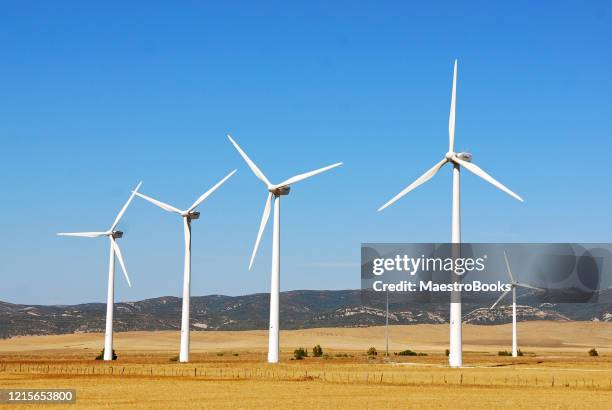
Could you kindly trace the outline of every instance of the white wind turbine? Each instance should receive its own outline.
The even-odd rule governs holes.
[[[457,61],[455,59],[449,121],[449,148],[443,159],[377,210],[381,211],[394,203],[414,189],[429,180],[447,163],[451,163],[453,167],[452,208],[452,228],[451,233],[452,243],[461,243],[460,228],[460,169],[463,167],[513,197],[522,202],[522,198],[496,180],[475,164],[471,163],[472,154],[464,152],[458,153],[454,151],[455,117],[456,86],[457,74]],[[461,297],[460,292],[451,292],[450,315],[450,346],[449,363],[451,367],[462,367]]]
[[[504,256],[508,274],[511,282],[511,290],[505,291],[489,309],[492,309],[507,295],[512,291],[512,357],[518,357],[517,340],[517,333],[516,310],[516,287],[521,287],[535,290],[544,291],[544,289],[537,287],[524,283],[518,282],[514,277],[512,273],[507,255],[504,250]]]
[[[292,177],[278,184],[272,184],[258,167],[253,162],[233,139],[229,134],[229,139],[255,175],[259,179],[265,184],[268,193],[258,233],[249,264],[249,270],[251,269],[256,255],[263,232],[269,218],[272,199],[274,200],[273,239],[271,281],[270,304],[269,342],[268,355],[268,363],[277,363],[279,360],[279,309],[280,275],[280,197],[284,195],[288,195],[290,191],[290,185],[331,169],[342,165],[342,162],[331,165],[325,167]]]
[[[190,293],[191,271],[191,221],[199,218],[200,213],[194,210],[200,204],[237,171],[235,169],[226,176],[211,188],[203,194],[186,210],[181,210],[171,205],[162,202],[143,194],[137,192],[136,195],[152,203],[166,211],[180,215],[183,220],[185,245],[184,258],[184,274],[181,328],[179,362],[189,362],[190,326]]]
[[[123,232],[115,229],[119,223],[129,205],[133,199],[135,194],[143,183],[141,181],[134,190],[125,204],[118,214],[110,229],[106,231],[94,232],[58,233],[59,236],[85,237],[94,238],[105,236],[109,237],[110,245],[110,255],[109,260],[106,321],[104,351],[103,359],[107,361],[113,359],[113,324],[114,302],[114,291],[115,257],[117,257],[129,287],[132,287],[127,271],[121,251],[115,239],[123,237]]]

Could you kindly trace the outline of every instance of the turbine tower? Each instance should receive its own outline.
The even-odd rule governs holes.
[[[105,236],[109,237],[110,247],[107,299],[105,338],[103,360],[108,361],[113,359],[113,324],[114,302],[114,287],[115,265],[115,258],[117,258],[129,287],[132,287],[121,251],[116,241],[123,236],[123,232],[115,229],[119,223],[128,207],[142,183],[141,181],[136,187],[125,204],[118,214],[109,230],[105,231],[93,232],[58,233],[59,236],[84,237],[95,238]]]
[[[284,195],[288,195],[290,191],[290,185],[331,169],[342,165],[342,162],[331,165],[325,167],[292,177],[278,184],[272,184],[234,140],[228,134],[228,138],[245,161],[256,177],[264,183],[268,192],[262,217],[259,229],[249,265],[249,271],[253,264],[263,232],[269,218],[272,201],[274,202],[273,237],[271,280],[269,336],[268,359],[268,363],[278,363],[279,359],[279,307],[280,285],[280,197]]]
[[[453,167],[452,204],[451,242],[455,244],[461,244],[460,225],[460,171],[462,167],[476,175],[518,200],[522,202],[522,198],[496,180],[479,167],[471,162],[472,154],[465,152],[454,152],[455,124],[456,86],[457,74],[457,59],[454,65],[449,124],[449,147],[443,159],[436,164],[377,210],[381,211],[397,201],[415,188],[430,180],[445,164],[450,163]],[[451,367],[462,367],[461,293],[453,291],[451,295],[450,312],[450,346],[449,363]]]
[[[505,291],[489,309],[492,309],[507,295],[512,291],[512,357],[518,357],[517,340],[517,332],[516,309],[516,287],[521,287],[535,290],[544,291],[544,289],[537,287],[524,283],[518,282],[514,277],[512,273],[507,255],[504,250],[504,256],[508,274],[511,282],[511,290]]]
[[[233,170],[215,185],[203,194],[186,210],[181,210],[171,205],[164,203],[146,195],[136,192],[136,195],[150,202],[166,211],[180,215],[183,220],[185,246],[184,257],[184,273],[183,292],[182,309],[181,330],[179,362],[189,362],[190,328],[190,294],[191,272],[191,224],[192,220],[199,219],[200,213],[194,210],[198,206],[237,171]]]

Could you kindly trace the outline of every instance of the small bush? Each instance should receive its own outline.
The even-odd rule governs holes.
[[[505,351],[499,351],[498,354],[498,356],[511,356],[511,352]]]
[[[317,344],[312,350],[313,356],[314,357],[319,357],[323,356],[323,350],[321,346]]]
[[[428,356],[428,354],[426,353],[420,352],[416,355],[421,356]]]
[[[517,353],[517,357],[518,355],[519,357],[524,355],[522,351],[519,349],[518,349]]]
[[[104,357],[105,349],[102,349],[101,353],[97,356],[96,356],[95,360],[104,360]],[[112,355],[112,360],[117,360],[117,356],[115,351],[113,348]]]
[[[294,358],[297,360],[301,360],[306,357],[308,357],[308,351],[305,349],[301,347],[295,350],[294,351]]]
[[[378,353],[375,347],[370,347],[367,351],[367,356],[371,357],[372,356],[377,356],[378,354]]]
[[[239,353],[233,353],[233,356],[237,356],[235,357],[239,356]]]
[[[349,356],[348,354],[344,353],[339,353],[335,355],[335,357],[339,357],[339,358],[343,357],[348,358]]]
[[[224,352],[219,352],[217,353],[216,354],[216,355],[222,357],[220,356],[224,356]]]
[[[403,351],[401,351],[397,353],[397,355],[402,356],[417,356],[417,353],[409,349]]]
[[[593,348],[588,351],[589,356],[594,357],[595,357],[599,356],[597,350],[594,348]]]
[[[177,355],[172,357],[168,360],[171,362],[178,362],[179,358],[179,356]]]
[[[448,349],[445,350],[445,355],[448,356],[450,355],[450,350]]]

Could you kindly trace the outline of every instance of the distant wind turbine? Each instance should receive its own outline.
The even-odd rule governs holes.
[[[123,236],[123,231],[115,230],[142,183],[141,181],[136,187],[125,204],[118,214],[110,229],[106,231],[94,232],[58,233],[59,236],[83,237],[94,238],[105,236],[109,237],[110,247],[110,256],[109,260],[106,321],[104,352],[103,360],[108,361],[113,359],[113,323],[114,301],[115,256],[117,258],[129,287],[132,287],[121,251],[116,241]]]
[[[518,282],[514,277],[512,273],[507,255],[504,250],[504,256],[508,274],[511,281],[511,290],[505,291],[496,301],[489,309],[492,309],[507,295],[512,291],[512,357],[518,357],[517,340],[517,332],[516,309],[516,287],[521,287],[535,290],[544,291],[545,289],[537,287],[524,283]]]
[[[184,260],[184,271],[183,294],[182,309],[181,332],[179,362],[189,362],[190,330],[190,293],[191,271],[191,221],[199,218],[200,213],[195,210],[203,201],[215,191],[237,171],[235,169],[226,176],[211,188],[203,194],[186,210],[181,210],[171,205],[164,203],[146,195],[136,192],[136,195],[150,202],[166,211],[180,215],[183,220],[185,245]]]
[[[457,59],[454,65],[449,124],[449,148],[443,159],[436,164],[398,194],[377,210],[381,211],[397,201],[415,188],[430,180],[445,164],[450,163],[453,167],[452,206],[452,243],[461,243],[460,226],[460,169],[463,167],[519,201],[523,202],[522,198],[500,183],[479,167],[471,162],[473,156],[469,153],[463,152],[456,153],[454,149],[455,125],[456,88],[457,74]],[[451,295],[450,312],[450,346],[449,363],[451,367],[462,367],[461,293],[452,291]]]
[[[229,139],[239,153],[257,178],[261,180],[264,184],[268,193],[258,233],[249,264],[249,270],[251,269],[256,255],[263,232],[269,218],[272,202],[274,200],[273,241],[271,281],[269,338],[268,357],[268,363],[277,363],[279,360],[279,304],[280,282],[280,197],[284,195],[288,195],[290,191],[290,185],[331,169],[342,165],[341,162],[312,171],[292,177],[278,184],[272,184],[255,164],[232,138],[229,134]]]

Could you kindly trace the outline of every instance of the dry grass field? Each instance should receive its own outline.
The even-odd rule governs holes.
[[[390,326],[390,352],[412,349],[428,356],[394,356],[384,359],[384,328],[338,328],[285,331],[281,333],[282,364],[268,365],[266,361],[267,331],[227,332],[192,332],[192,363],[182,364],[170,361],[178,352],[179,332],[133,332],[116,334],[115,347],[120,359],[110,364],[92,360],[102,346],[103,334],[80,334],[56,336],[21,337],[0,341],[0,388],[73,388],[77,390],[77,408],[203,408],[210,407],[267,408],[376,408],[381,407],[452,408],[610,408],[612,401],[612,324],[576,322],[528,322],[519,324],[519,343],[525,355],[516,359],[498,356],[497,351],[510,349],[510,326],[464,326],[464,369],[446,368],[445,350],[448,342],[448,325]],[[300,347],[312,348],[316,344],[322,345],[327,357],[291,361],[293,349]],[[371,345],[380,352],[374,360],[364,354]],[[596,347],[600,357],[588,357],[587,350]]]

